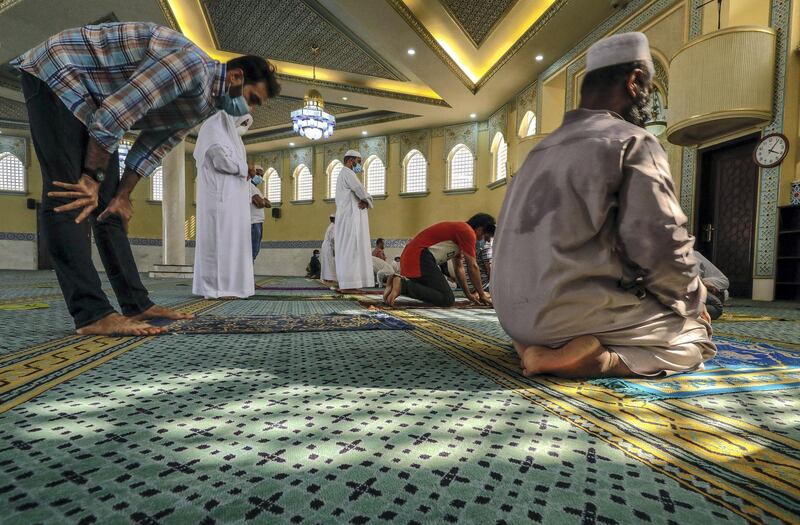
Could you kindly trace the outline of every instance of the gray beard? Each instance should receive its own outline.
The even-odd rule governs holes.
[[[652,111],[651,104],[651,98],[650,94],[641,93],[632,103],[625,113],[622,115],[625,120],[638,126],[644,128],[646,123],[650,120]]]

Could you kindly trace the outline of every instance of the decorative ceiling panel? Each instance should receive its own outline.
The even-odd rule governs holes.
[[[0,86],[15,90],[21,90],[21,73],[9,63],[0,65]]]
[[[417,115],[388,111],[381,110],[349,116],[345,116],[337,120],[336,130],[340,130],[357,127],[379,124],[393,121],[418,117]],[[297,133],[293,131],[291,124],[284,127],[271,129],[248,134],[243,137],[244,144],[252,144],[290,138],[298,138]]]
[[[25,104],[11,99],[0,97],[0,121],[8,121],[26,123],[28,120],[27,110]]]
[[[278,97],[267,100],[266,104],[258,107],[253,111],[254,123],[251,129],[260,129],[279,126],[291,125],[290,112],[303,107],[303,99],[293,97],[279,96]],[[342,114],[359,110],[364,109],[360,107],[338,104],[325,104],[325,110],[334,115]]]
[[[349,31],[346,27],[315,0],[201,0],[215,34],[219,48],[228,51],[245,54],[252,54],[282,61],[309,65],[313,64],[312,44],[320,47],[317,66],[323,68],[403,81],[407,79]]]
[[[441,4],[475,45],[479,47],[494,28],[516,4],[517,0],[485,0],[476,2],[475,0],[440,0]]]

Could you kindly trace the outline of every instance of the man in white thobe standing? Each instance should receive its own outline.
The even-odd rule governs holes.
[[[242,298],[254,295],[255,291],[254,283],[249,206],[242,205],[250,199],[250,185],[245,147],[240,136],[244,134],[252,123],[252,116],[232,117],[221,111],[205,121],[200,130],[194,152],[198,172],[197,185],[197,230],[194,267],[193,294],[207,298]]]
[[[373,207],[373,200],[357,177],[362,169],[360,152],[350,149],[345,154],[342,168],[338,176],[336,187],[336,213],[335,228],[336,250],[335,265],[339,289],[344,292],[352,292],[358,289],[374,285],[368,215],[367,209]]]
[[[331,282],[336,281],[335,252],[335,214],[330,214],[330,223],[325,233],[321,249],[321,280]]]
[[[648,41],[643,33],[625,33],[599,41],[589,49],[579,109],[565,113],[563,124],[535,147],[509,185],[497,227],[491,282],[492,295],[500,324],[511,337],[525,375],[550,374],[565,377],[606,377],[657,376],[703,369],[703,362],[716,355],[705,305],[706,293],[693,252],[694,239],[686,229],[687,219],[676,198],[666,155],[657,138],[645,130],[654,69]]]
[[[264,168],[260,165],[254,166],[255,176],[251,179],[250,192],[251,239],[252,245],[252,257],[254,264],[260,250],[263,237],[264,211],[265,208],[272,208],[269,200],[264,197],[259,187],[263,182]]]

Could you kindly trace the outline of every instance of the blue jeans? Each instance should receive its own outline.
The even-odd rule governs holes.
[[[263,232],[263,223],[252,223],[251,226],[251,232],[252,248],[253,260],[254,262],[260,250]]]

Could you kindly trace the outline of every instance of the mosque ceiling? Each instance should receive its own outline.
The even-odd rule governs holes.
[[[439,0],[442,5],[462,30],[470,39],[476,47],[480,47],[488,35],[495,27],[508,13],[518,0],[490,0],[479,2],[472,0]]]
[[[289,140],[303,146],[311,143],[286,131],[290,123],[289,113],[301,106],[304,93],[312,88],[321,92],[328,110],[338,118],[333,141],[455,125],[473,120],[484,121],[530,85],[538,75],[614,13],[608,0],[83,0],[74,3],[55,0],[0,0],[0,65],[62,29],[91,23],[110,15],[121,21],[150,21],[177,29],[217,60],[225,61],[242,54],[257,54],[276,64],[283,93],[254,112],[254,127],[246,140],[258,151],[288,147]],[[14,73],[0,67],[0,96],[22,101]],[[315,79],[311,46],[319,46]],[[540,53],[545,57],[540,63],[532,58]]]
[[[0,97],[0,122],[14,122],[23,123],[28,122],[28,117],[26,108],[24,103],[19,101],[8,98]]]
[[[317,65],[324,68],[395,80],[407,80],[404,76],[381,57],[316,0],[201,0],[219,49],[241,54],[252,54],[267,57],[271,59],[305,65],[313,65],[312,46],[319,46]]]
[[[294,97],[280,96],[270,100],[268,104],[258,107],[252,112],[254,119],[252,129],[256,129],[269,128],[277,126],[285,126],[288,121],[288,115],[293,111],[302,107],[303,103],[303,99]],[[334,104],[328,103],[324,106],[326,111],[334,115],[339,115],[365,109],[367,108],[340,104]]]

